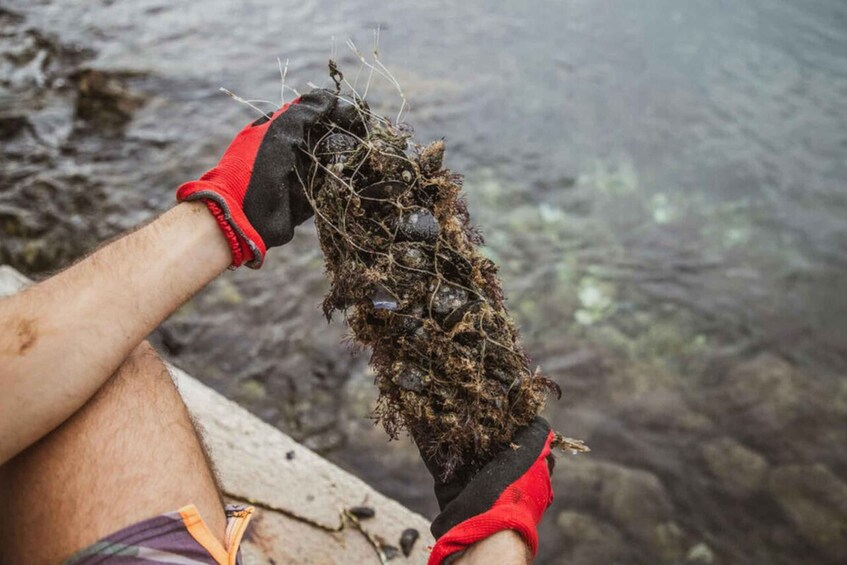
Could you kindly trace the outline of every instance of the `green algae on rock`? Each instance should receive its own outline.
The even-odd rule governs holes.
[[[558,385],[532,368],[520,344],[517,329],[506,309],[496,265],[478,251],[484,239],[471,222],[466,202],[461,193],[462,177],[442,167],[445,143],[438,140],[426,146],[415,144],[409,127],[372,114],[365,102],[354,96],[340,98],[339,104],[349,104],[362,117],[363,127],[358,131],[345,131],[330,122],[315,146],[315,173],[305,182],[307,195],[315,210],[315,221],[331,287],[322,306],[328,320],[334,311],[344,311],[356,344],[372,348],[371,362],[380,394],[374,415],[393,439],[406,429],[425,455],[434,459],[447,478],[476,472],[498,451],[508,447],[515,431],[531,422],[539,414],[549,393],[561,394]],[[556,446],[574,450],[586,450],[582,443],[556,435]]]

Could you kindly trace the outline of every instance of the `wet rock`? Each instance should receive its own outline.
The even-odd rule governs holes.
[[[556,519],[556,524],[565,543],[566,551],[564,562],[573,565],[583,565],[605,563],[626,562],[623,558],[626,553],[624,537],[613,525],[597,519],[590,515],[571,510],[567,510],[559,513]]]
[[[415,208],[403,214],[398,220],[396,226],[398,235],[401,239],[413,241],[432,242],[438,238],[440,228],[437,221],[431,212],[423,208]]]
[[[714,561],[714,554],[710,547],[705,543],[701,542],[692,547],[686,555],[686,563],[690,563],[702,565],[711,565]]]
[[[24,179],[18,182],[9,181],[4,190],[0,190],[0,263],[6,263],[28,274],[57,269],[91,249],[100,241],[113,233],[115,227],[106,222],[91,224],[86,222],[86,217],[103,217],[106,206],[105,193],[97,183],[80,175],[45,172]],[[0,170],[0,181],[7,179]]]
[[[666,522],[656,525],[652,547],[662,563],[677,563],[685,553],[685,535],[679,526],[674,522]]]
[[[239,399],[247,403],[256,403],[261,401],[267,397],[267,392],[265,384],[255,379],[248,379],[240,383],[238,395]]]
[[[656,528],[669,520],[671,508],[670,498],[658,477],[652,473],[586,457],[578,457],[568,461],[568,472],[555,475],[556,485],[554,489],[562,503],[575,505],[596,504],[601,512],[628,534],[643,542],[654,545],[656,541]]]
[[[768,487],[769,492],[781,507],[786,518],[808,543],[832,559],[839,560],[847,556],[847,485],[823,465],[789,465],[777,468],[771,472]]]
[[[84,123],[84,129],[93,129],[102,133],[109,132],[120,132],[128,124],[136,110],[140,108],[143,103],[143,98],[129,89],[126,82],[131,75],[127,73],[110,72],[92,69],[87,69],[78,72],[74,77],[77,81],[78,96],[76,106],[76,118]]]
[[[790,364],[775,355],[766,353],[738,365],[728,372],[719,384],[704,399],[705,407],[715,419],[719,419],[732,430],[734,435],[756,446],[771,444],[775,441],[782,443],[785,437],[784,433],[801,414],[803,406],[815,406],[821,403],[808,403],[811,383],[805,383]]]
[[[12,115],[10,116],[0,116],[0,140],[8,140],[18,135],[30,126],[29,122],[25,116]]]
[[[631,366],[622,368],[615,377],[615,387],[609,393],[622,408],[622,418],[631,423],[651,430],[678,430],[686,433],[705,431],[713,426],[708,418],[692,409],[678,390],[674,390],[678,383],[661,382],[665,379],[652,367]]]
[[[701,446],[701,453],[710,472],[728,492],[735,496],[742,497],[749,496],[757,491],[763,483],[768,466],[767,461],[760,455],[731,438],[725,437],[707,442]]]

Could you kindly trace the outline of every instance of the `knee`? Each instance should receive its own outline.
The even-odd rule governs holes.
[[[156,387],[151,385],[158,383],[171,387],[173,383],[168,369],[156,351],[148,342],[144,341],[134,349],[115,373],[111,379],[114,385],[124,388],[149,390]]]
[[[127,361],[131,361],[135,363],[142,362],[156,362],[160,364],[163,364],[158,354],[149,342],[145,340],[134,349],[127,358]]]

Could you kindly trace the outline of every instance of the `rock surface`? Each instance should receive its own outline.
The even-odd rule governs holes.
[[[782,509],[789,521],[797,529],[807,542],[835,560],[841,560],[847,557],[847,485],[824,466],[819,465],[788,465],[775,469],[771,474],[768,487],[770,492]]]
[[[725,489],[732,494],[741,497],[749,496],[758,490],[761,485],[767,471],[767,462],[761,455],[747,448],[732,438],[724,437],[707,442],[701,446],[701,453],[711,474],[717,478]]]

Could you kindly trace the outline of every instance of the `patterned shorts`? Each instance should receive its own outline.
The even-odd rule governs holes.
[[[131,565],[154,564],[195,565],[241,565],[239,546],[254,509],[247,506],[229,505],[225,508],[227,523],[224,546],[210,531],[194,505],[188,505],[175,512],[166,513],[134,524],[110,535],[81,550],[65,561],[65,565]]]

